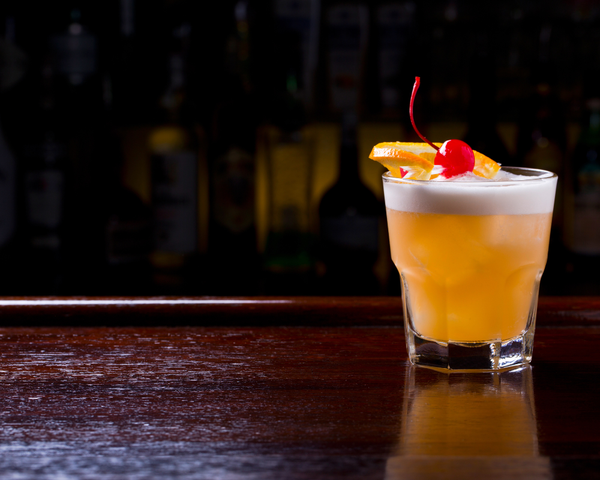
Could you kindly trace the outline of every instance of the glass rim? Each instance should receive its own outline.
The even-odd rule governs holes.
[[[388,183],[412,185],[442,186],[459,188],[468,186],[471,187],[488,187],[511,186],[526,184],[530,184],[533,182],[543,182],[557,178],[557,174],[547,170],[524,167],[502,166],[501,169],[507,172],[529,177],[524,179],[495,181],[491,179],[481,180],[463,180],[454,182],[450,181],[426,180],[406,179],[395,177],[388,171],[384,172],[382,176],[384,183]]]

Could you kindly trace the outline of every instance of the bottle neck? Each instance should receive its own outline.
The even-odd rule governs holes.
[[[187,87],[191,31],[191,27],[189,23],[185,22],[173,29],[170,44],[166,67],[168,74],[166,87],[160,99],[160,106],[165,114],[166,120],[170,123],[186,123],[185,115],[186,117]]]
[[[355,114],[345,114],[342,120],[340,156],[339,182],[350,183],[360,183],[358,157],[359,159],[357,140],[357,119]]]
[[[165,119],[169,122],[178,123],[182,121],[182,110],[186,95],[185,88],[185,70],[184,59],[181,54],[170,54],[168,64],[169,77],[167,86],[160,100],[160,105],[164,112]]]
[[[66,133],[64,129],[64,119],[61,115],[61,111],[57,106],[55,92],[55,81],[52,68],[49,64],[45,64],[42,69],[40,87],[40,93],[37,116],[38,116],[34,134],[36,139],[34,143],[34,164],[38,167],[56,167],[64,161],[67,155],[67,150],[65,137]],[[30,155],[33,150],[29,150]]]

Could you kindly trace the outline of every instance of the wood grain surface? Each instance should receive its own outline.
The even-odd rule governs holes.
[[[540,307],[540,326],[536,334],[533,367],[510,372],[483,374],[445,374],[408,365],[401,325],[350,324],[348,313],[357,304],[373,318],[381,318],[397,307],[397,299],[361,300],[320,299],[290,299],[305,310],[307,326],[301,326],[301,313],[290,327],[270,319],[257,326],[90,327],[81,326],[3,327],[0,331],[0,478],[188,478],[211,479],[411,479],[474,478],[547,479],[596,478],[600,469],[600,330],[594,322],[598,300],[566,299]],[[313,317],[345,316],[347,325],[332,320],[333,325],[315,326]],[[262,312],[269,318],[272,305],[256,302],[256,324]],[[161,315],[177,317],[177,305],[172,311],[161,304]],[[119,306],[95,306],[109,315]],[[331,310],[328,300],[341,307]],[[558,312],[586,312],[569,315]]]

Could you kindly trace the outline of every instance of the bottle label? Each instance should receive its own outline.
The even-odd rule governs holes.
[[[237,234],[251,227],[254,222],[254,195],[255,191],[254,176],[254,157],[247,152],[237,147],[232,147],[224,155],[217,159],[214,172],[214,202],[213,209],[215,220],[231,232]]]
[[[329,35],[329,81],[333,107],[337,110],[355,109],[358,104],[361,70],[367,37],[368,13],[366,6],[356,5],[340,5],[331,8],[328,13]]]
[[[321,222],[321,236],[329,243],[340,248],[354,250],[361,250],[367,252],[377,252],[379,244],[378,241],[378,231],[379,221],[377,217],[372,217],[357,215],[347,215],[335,218],[323,218]]]
[[[55,229],[59,227],[62,219],[62,215],[64,184],[64,175],[58,170],[49,170],[32,171],[28,173],[26,177],[26,185],[28,217],[30,225],[37,227],[43,227],[49,229]]]
[[[197,248],[197,158],[193,151],[184,151],[177,153],[154,155],[152,161],[152,199],[154,218],[154,233],[155,247],[156,251],[184,254],[193,253]]]
[[[600,254],[600,164],[592,162],[586,165],[578,172],[577,179],[578,188],[575,195],[574,201],[573,224],[573,242],[572,249],[578,253],[592,255],[596,255]]]

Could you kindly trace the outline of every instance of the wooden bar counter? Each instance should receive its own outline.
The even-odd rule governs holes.
[[[0,298],[0,478],[70,478],[327,479],[600,479],[600,298],[540,298],[533,366],[503,373],[449,374],[409,366],[405,349],[400,299],[396,298]]]

